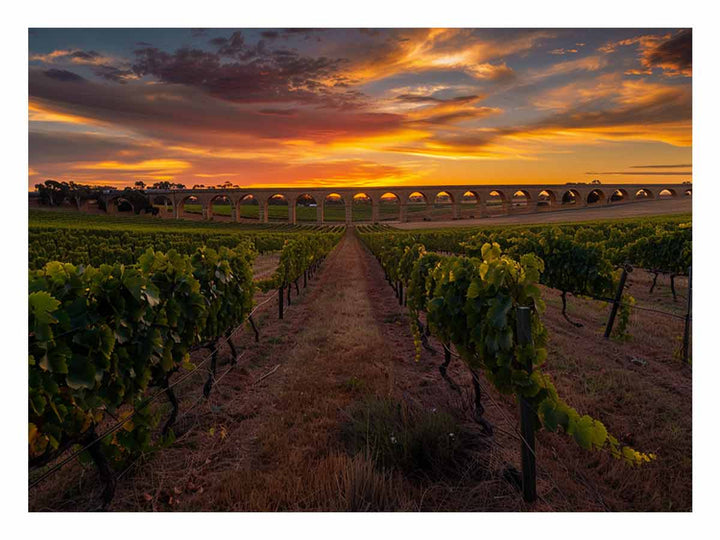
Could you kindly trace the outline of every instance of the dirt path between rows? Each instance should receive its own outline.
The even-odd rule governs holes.
[[[255,319],[262,335],[257,345],[248,331],[234,341],[242,353],[240,367],[229,372],[218,384],[207,402],[201,401],[177,424],[178,441],[133,470],[119,485],[111,510],[261,510],[346,509],[345,495],[329,492],[337,489],[337,476],[351,466],[338,438],[338,427],[344,420],[342,410],[366,388],[380,395],[393,392],[393,352],[385,347],[369,295],[366,276],[366,256],[355,237],[346,235],[299,297],[294,296],[282,322],[278,320],[276,299]],[[194,399],[187,397],[180,412],[193,404]],[[223,349],[221,364],[227,361],[227,349]]]
[[[413,343],[406,317],[383,278],[382,271],[352,233],[345,236],[304,292],[286,309],[284,321],[278,320],[275,300],[257,319],[261,334],[261,343],[255,344],[250,333],[244,333],[235,343],[243,353],[239,369],[228,372],[205,403],[202,399],[178,425],[178,441],[136,468],[119,485],[111,510],[353,510],[516,509],[522,506],[515,489],[502,479],[502,469],[492,478],[485,471],[491,458],[500,469],[505,463],[493,450],[467,464],[467,471],[481,470],[481,478],[470,474],[455,486],[440,482],[430,485],[413,482],[396,473],[377,470],[364,455],[350,456],[341,437],[349,406],[367,395],[405,399],[428,409],[461,407],[457,396],[447,390],[436,369],[440,359],[415,363]]]

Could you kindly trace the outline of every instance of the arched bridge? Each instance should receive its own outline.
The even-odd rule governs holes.
[[[204,219],[213,219],[219,204],[225,207],[225,215],[234,222],[243,219],[242,205],[254,204],[255,219],[265,223],[269,221],[271,206],[281,204],[287,207],[287,223],[298,222],[298,209],[301,205],[305,216],[314,209],[314,222],[322,223],[326,222],[325,209],[332,205],[342,221],[342,207],[347,224],[353,221],[353,204],[361,201],[369,210],[361,221],[376,223],[387,218],[381,210],[391,204],[395,205],[396,213],[392,219],[402,222],[419,215],[418,210],[445,209],[447,218],[458,219],[465,217],[479,218],[492,215],[551,211],[565,208],[623,204],[662,198],[687,197],[692,194],[692,184],[624,184],[571,183],[567,184],[523,185],[473,185],[433,186],[307,188],[247,188],[221,189],[145,190],[153,204],[164,207],[167,217],[182,218],[190,205]],[[103,197],[108,213],[114,213],[132,204],[123,198],[123,191],[108,191]]]

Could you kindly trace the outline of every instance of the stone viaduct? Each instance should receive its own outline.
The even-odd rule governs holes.
[[[240,221],[240,204],[254,199],[257,203],[259,222],[268,222],[270,199],[285,199],[288,210],[287,222],[296,223],[298,200],[305,202],[312,200],[316,208],[318,223],[324,223],[324,206],[328,199],[343,200],[345,208],[345,222],[351,223],[354,198],[361,196],[372,205],[370,223],[380,221],[380,199],[393,200],[399,207],[399,222],[408,221],[408,206],[424,202],[429,210],[438,199],[451,206],[452,219],[461,219],[461,210],[472,206],[475,217],[484,217],[497,212],[506,214],[551,211],[569,207],[624,204],[663,197],[686,197],[692,195],[692,184],[663,184],[645,183],[623,184],[569,183],[568,184],[510,185],[451,185],[384,187],[309,187],[275,188],[270,187],[219,189],[145,190],[153,203],[168,205],[174,218],[182,218],[187,202],[201,206],[203,219],[213,219],[213,205],[221,201],[231,205],[231,220]],[[117,213],[119,204],[124,200],[122,191],[107,191],[103,197],[108,213]]]

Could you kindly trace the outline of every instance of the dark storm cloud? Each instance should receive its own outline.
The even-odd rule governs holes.
[[[475,102],[486,97],[483,95],[474,95],[460,96],[444,99],[432,96],[419,94],[409,94],[407,93],[398,95],[395,99],[398,101],[413,103],[434,103],[457,104],[468,103]]]
[[[691,71],[692,67],[692,30],[687,29],[682,31],[668,40],[661,43],[653,49],[647,51],[645,58],[648,65],[652,67],[660,67],[664,69],[672,69],[676,71],[685,73]]]
[[[123,84],[130,79],[135,78],[135,72],[131,69],[124,69],[108,64],[102,64],[92,68],[95,75],[110,81]]]
[[[692,77],[692,29],[684,29],[674,34],[646,34],[608,43],[597,50],[606,53],[615,53],[619,47],[628,46],[636,46],[640,54],[639,59],[643,70],[631,69],[625,73],[636,75],[651,75],[654,69],[660,69],[665,76],[674,77],[681,76]]]
[[[246,52],[246,46],[244,37],[242,31],[236,31],[228,38],[220,37],[210,40],[210,44],[211,44],[218,48],[218,54],[225,56],[234,56],[242,54]]]
[[[215,97],[229,101],[250,103],[256,102],[291,101],[313,102],[321,105],[337,107],[348,106],[359,99],[359,93],[334,90],[336,83],[340,89],[344,82],[338,72],[344,60],[322,57],[312,58],[287,49],[268,50],[262,41],[252,47],[246,46],[242,33],[236,32],[228,38],[217,38],[212,40],[218,49],[217,54],[200,49],[182,48],[170,54],[155,47],[135,50],[136,60],[133,64],[133,70],[139,76],[152,76],[164,83],[177,84],[198,88]],[[235,61],[225,62],[222,57],[235,57]]]
[[[100,53],[92,50],[90,51],[79,50],[75,50],[68,55],[72,59],[82,60],[83,61],[90,62],[101,57]]]
[[[73,72],[67,70],[57,69],[44,70],[43,74],[47,77],[58,81],[67,82],[75,82],[84,81],[85,79],[81,76]]]

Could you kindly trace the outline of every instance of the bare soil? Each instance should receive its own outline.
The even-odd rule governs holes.
[[[581,329],[570,325],[561,315],[558,291],[546,290],[546,322],[551,338],[547,367],[563,397],[580,411],[601,419],[612,433],[643,451],[658,453],[658,461],[642,468],[632,468],[604,453],[584,451],[563,435],[540,432],[537,440],[539,502],[528,506],[508,479],[511,467],[519,468],[518,407],[512,398],[491,390],[484,394],[485,418],[496,427],[493,437],[484,436],[470,413],[471,377],[458,360],[452,362],[448,373],[463,389],[457,394],[441,377],[437,368],[443,360],[439,344],[430,339],[436,355],[424,349],[417,363],[406,308],[399,305],[379,266],[351,232],[347,234],[305,289],[286,307],[284,320],[278,320],[277,300],[271,291],[255,317],[262,338],[255,344],[252,332],[240,332],[233,340],[241,354],[238,366],[228,372],[229,348],[221,348],[219,381],[207,401],[200,396],[205,373],[178,391],[182,402],[175,444],[137,462],[121,477],[110,510],[129,511],[273,510],[546,511],[691,511],[691,411],[692,371],[676,358],[677,337],[682,331],[682,320],[652,312],[636,310],[632,316],[630,340],[604,339],[601,332],[610,307],[598,301],[570,298],[570,317],[584,324]],[[455,417],[465,433],[466,457],[448,476],[433,479],[380,469],[369,455],[350,455],[341,437],[350,407],[370,395],[395,398],[427,411],[446,411]],[[30,494],[30,510],[96,510],[100,487],[94,470],[73,462]],[[650,276],[637,271],[630,276],[630,289],[640,305],[682,315],[684,298],[673,301],[663,278],[652,296],[647,293]],[[680,296],[686,293],[686,283],[677,283]],[[204,353],[200,351],[192,360],[198,364]]]
[[[255,280],[269,278],[273,273],[277,267],[280,257],[280,252],[274,253],[267,253],[260,255],[255,259],[253,267],[253,275]]]

